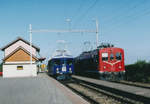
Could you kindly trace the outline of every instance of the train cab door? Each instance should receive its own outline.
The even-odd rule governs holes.
[[[116,69],[119,69],[116,71],[124,71],[125,70],[124,65],[124,50],[123,49],[119,49],[115,51],[116,65]]]
[[[114,49],[112,48],[110,48],[108,52],[109,54],[109,60],[108,61],[110,65],[110,70],[107,71],[111,72],[115,72],[115,62],[116,62]]]

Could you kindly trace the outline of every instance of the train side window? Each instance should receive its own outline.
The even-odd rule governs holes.
[[[102,61],[108,61],[108,53],[102,53]]]
[[[121,60],[122,58],[122,54],[120,53],[116,53],[116,58],[117,60]]]
[[[98,55],[94,55],[93,61],[96,63],[98,62]]]
[[[110,56],[110,60],[113,60],[114,58],[114,56],[111,52]]]

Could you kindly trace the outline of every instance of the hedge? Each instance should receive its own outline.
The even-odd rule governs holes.
[[[0,72],[2,72],[2,64],[0,64]]]
[[[126,65],[125,70],[126,68],[126,79],[129,81],[142,82],[146,83],[150,83],[150,62],[147,62],[143,60],[140,60],[135,63],[130,65]]]

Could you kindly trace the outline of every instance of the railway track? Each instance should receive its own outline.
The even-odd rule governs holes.
[[[134,95],[129,95],[129,94],[125,96],[124,95],[123,93],[115,90],[116,89],[111,90],[106,87],[106,89],[104,86],[102,87],[99,86],[92,83],[91,83],[81,80],[74,78],[73,77],[71,81],[62,81],[61,83],[63,84],[79,95],[81,96],[92,104],[147,104],[145,103],[149,104],[147,102],[143,102],[145,101],[140,99],[138,101],[137,99],[139,98],[136,99],[132,97],[130,97]]]
[[[143,88],[150,89],[150,84],[143,83],[133,82],[123,80],[121,81],[109,81],[111,82],[123,84],[137,87]]]
[[[138,87],[143,88],[150,89],[150,82],[149,84],[147,83],[133,82],[131,81],[121,80],[119,81],[110,81],[108,82],[118,83],[126,85]],[[100,80],[100,79],[93,77],[91,78],[96,79]],[[88,76],[83,76],[86,77],[88,78]]]

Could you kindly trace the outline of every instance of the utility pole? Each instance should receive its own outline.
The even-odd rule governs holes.
[[[68,30],[71,30],[71,19],[67,18],[66,21],[67,23],[68,21]]]
[[[98,28],[99,28],[98,24],[98,20],[96,18],[96,46],[98,49],[99,41],[98,37],[99,38],[98,36],[99,30]]]
[[[30,39],[30,63],[32,67],[32,25],[30,23],[29,27]]]

